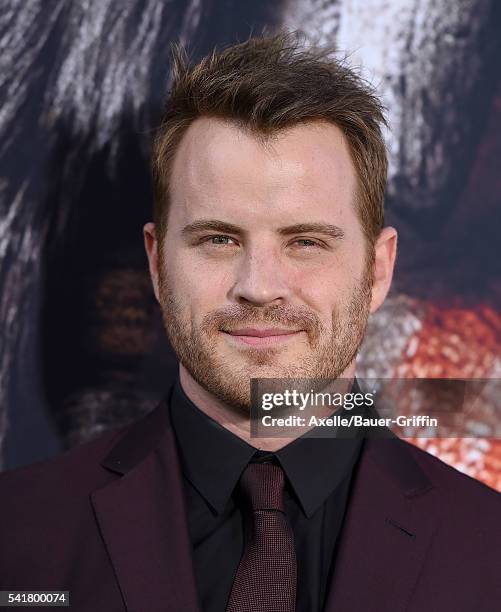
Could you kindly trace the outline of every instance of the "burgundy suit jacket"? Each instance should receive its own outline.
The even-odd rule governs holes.
[[[78,612],[200,612],[194,577],[179,461],[166,399],[143,419],[64,453],[56,458],[0,474],[0,590],[69,590],[71,611]],[[345,521],[325,612],[446,612],[501,611],[501,495],[400,439],[367,439],[364,444]]]

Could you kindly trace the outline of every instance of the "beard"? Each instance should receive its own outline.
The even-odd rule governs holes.
[[[235,304],[206,314],[199,326],[194,325],[188,314],[189,310],[174,293],[167,275],[159,270],[159,296],[164,326],[171,345],[179,360],[193,378],[201,387],[236,411],[249,415],[251,406],[250,378],[262,378],[289,379],[289,383],[302,379],[337,379],[355,358],[364,337],[367,325],[372,294],[373,266],[372,261],[368,261],[361,279],[347,302],[336,305],[332,312],[330,328],[326,328],[316,314],[305,307],[278,305],[266,307],[257,307],[246,304]],[[307,333],[310,350],[305,354],[301,354],[294,365],[281,363],[287,347],[254,348],[248,345],[238,350],[241,360],[232,355],[224,355],[218,346],[221,339],[221,331],[264,324],[273,324],[292,329],[301,329]]]

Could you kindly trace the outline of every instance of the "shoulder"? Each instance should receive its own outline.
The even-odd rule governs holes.
[[[57,588],[67,580],[67,572],[70,565],[78,566],[85,575],[91,576],[98,566],[104,573],[108,569],[100,563],[101,545],[91,501],[91,492],[108,484],[116,475],[99,465],[109,451],[123,436],[130,425],[101,435],[92,441],[73,448],[51,459],[0,473],[0,588]]]
[[[459,471],[435,456],[405,441],[399,441],[405,450],[422,472],[429,483],[429,498],[440,520],[440,537],[449,547],[461,543],[462,551],[472,558],[495,559],[501,547],[501,531],[499,527],[499,519],[501,515],[501,494],[483,483]],[[430,504],[430,512],[434,512]]]
[[[428,553],[428,563],[424,581],[441,589],[440,580],[451,580],[451,565],[444,566],[444,559],[456,559],[458,576],[469,575],[473,581],[471,588],[488,592],[497,592],[498,577],[495,570],[501,547],[501,531],[498,526],[501,513],[501,494],[493,489],[450,466],[437,458],[401,438],[370,440],[366,447],[364,489],[371,492],[363,498],[366,512],[372,512],[374,495],[380,496],[374,503],[387,515],[400,513],[402,524],[408,527],[413,533],[428,532],[433,535]],[[462,588],[461,579],[456,588]]]
[[[116,465],[109,461],[110,456],[119,451],[120,458],[125,459],[131,464],[137,463],[149,453],[162,438],[164,432],[169,426],[169,412],[165,398],[151,411],[129,424],[103,434],[91,441],[73,448],[53,458],[26,466],[0,473],[0,496],[3,502],[7,497],[14,506],[19,506],[18,500],[39,502],[42,497],[47,500],[62,500],[80,499],[117,477]],[[12,505],[1,503],[0,508],[0,519]],[[124,471],[118,470],[120,474]]]
[[[501,512],[501,494],[479,481],[461,472],[435,456],[404,440],[396,437],[389,439],[376,439],[368,440],[366,455],[370,463],[377,472],[367,475],[368,478],[381,478],[391,487],[389,491],[400,491],[408,501],[423,499],[434,506],[439,513],[447,517],[446,526],[451,529],[464,529],[471,525],[482,525],[485,531],[496,529],[501,534],[497,526]]]
[[[405,441],[402,441],[420,467],[424,471],[435,487],[447,494],[451,500],[462,504],[463,509],[478,510],[480,503],[482,508],[495,510],[499,513],[501,509],[501,493],[495,490],[476,479],[471,477],[446,463],[437,457]]]
[[[0,473],[0,496],[3,500],[0,514],[4,514],[6,510],[13,505],[17,507],[20,500],[28,501],[41,497],[58,497],[76,495],[87,492],[91,489],[106,482],[106,472],[99,466],[100,462],[114,445],[118,442],[132,425],[127,425],[118,429],[102,434],[93,440],[75,447],[52,458]]]

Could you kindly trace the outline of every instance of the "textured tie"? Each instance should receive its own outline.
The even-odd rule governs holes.
[[[284,483],[284,473],[278,465],[268,463],[250,463],[242,474],[240,481],[240,490],[246,503],[246,545],[235,577],[226,612],[294,612],[296,596],[296,560],[294,546],[293,532],[286,515],[283,499]]]

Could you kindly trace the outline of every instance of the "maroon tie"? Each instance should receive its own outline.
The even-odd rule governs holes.
[[[246,505],[246,545],[235,577],[226,612],[294,612],[296,596],[296,561],[292,529],[287,518],[283,501],[284,481],[284,473],[280,467],[269,462],[260,463],[249,463],[240,480],[240,489]]]

